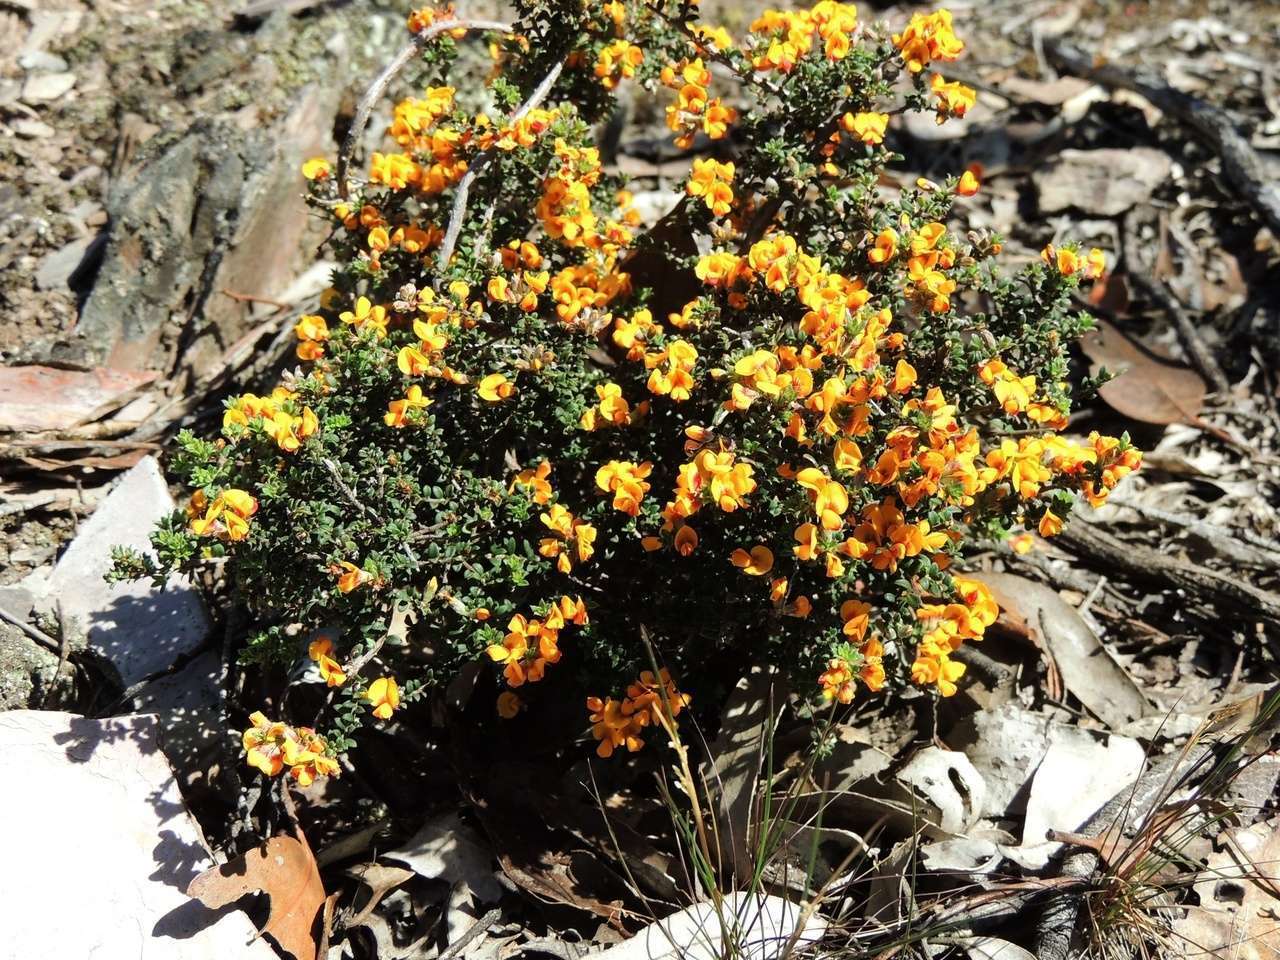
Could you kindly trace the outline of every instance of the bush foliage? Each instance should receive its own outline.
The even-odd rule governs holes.
[[[948,230],[950,211],[981,186],[973,170],[940,184],[896,179],[885,132],[892,113],[926,111],[943,123],[969,109],[975,93],[940,72],[964,50],[946,10],[914,17],[896,33],[858,20],[853,6],[822,0],[809,10],[767,11],[740,37],[699,21],[696,4],[663,0],[520,0],[512,33],[487,33],[493,73],[468,93],[451,85],[464,29],[446,30],[421,44],[426,93],[397,103],[387,132],[392,145],[346,181],[321,157],[304,166],[314,208],[334,225],[328,248],[340,265],[318,311],[297,323],[299,368],[269,394],[230,400],[218,438],[182,434],[172,468],[195,488],[189,509],[154,534],[158,560],[121,553],[120,573],[163,575],[220,557],[262,625],[246,658],[287,664],[307,653],[336,694],[323,736],[255,715],[245,743],[252,762],[268,773],[325,774],[365,717],[390,718],[399,704],[478,660],[501,677],[496,712],[517,725],[553,671],[589,698],[581,729],[591,726],[601,754],[640,747],[645,731],[749,662],[770,662],[830,701],[915,684],[950,696],[964,667],[951,655],[995,620],[996,606],[979,580],[953,572],[967,544],[1026,528],[1056,534],[1078,495],[1095,505],[1139,459],[1125,438],[1060,436],[1070,408],[1066,351],[1090,320],[1072,309],[1072,289],[1105,269],[1102,254],[1064,245],[1006,275],[996,267],[1000,237]],[[661,98],[675,143],[694,152],[681,200],[648,231],[595,141],[628,84]],[[422,9],[408,21],[422,37],[455,14]]]

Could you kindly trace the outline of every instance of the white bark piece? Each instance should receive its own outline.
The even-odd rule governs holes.
[[[742,960],[772,960],[783,955],[801,921],[801,907],[782,898],[736,891],[724,897],[719,914],[711,902],[699,903],[649,925],[629,939],[590,956],[590,960],[718,960],[727,955]],[[825,932],[827,922],[815,914],[805,923],[793,949],[817,942]]]
[[[1074,832],[1113,797],[1137,780],[1143,768],[1145,753],[1137,741],[1117,735],[1106,735],[1056,724],[1050,729],[1048,749],[1032,780],[1021,846],[1002,848],[1003,853],[1027,869],[1041,869],[1062,845],[1045,839],[1048,830]]]

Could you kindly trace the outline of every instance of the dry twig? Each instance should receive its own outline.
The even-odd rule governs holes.
[[[61,655],[62,646],[59,642],[42,631],[23,620],[4,608],[0,606],[0,619],[16,627],[30,638],[48,649],[52,653]]]
[[[349,194],[346,174],[351,157],[366,127],[373,108],[384,94],[391,81],[427,43],[441,34],[460,29],[467,30],[483,30],[510,33],[512,29],[511,24],[492,20],[451,18],[434,22],[415,35],[414,40],[397,54],[366,91],[359,104],[346,137],[338,153],[336,171],[339,193],[345,200]]]
[[[450,218],[437,260],[437,272],[442,275],[453,255],[465,218],[471,185],[495,155],[496,148],[490,147],[479,154],[471,163],[456,188]],[[508,119],[508,125],[515,125],[546,98],[563,69],[564,60],[557,62],[529,96]]]
[[[1263,621],[1275,630],[1280,628],[1280,597],[1230,575],[1180,561],[1158,550],[1122,541],[1076,515],[1056,540],[1076,553],[1099,561],[1135,580],[1181,590],[1198,602],[1220,608],[1224,606],[1250,620]]]

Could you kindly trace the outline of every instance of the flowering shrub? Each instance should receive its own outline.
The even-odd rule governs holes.
[[[158,575],[222,556],[263,626],[245,656],[287,664],[305,652],[336,696],[324,736],[255,717],[245,740],[251,763],[268,774],[287,766],[300,781],[328,772],[361,721],[391,719],[399,706],[476,660],[495,672],[498,716],[515,723],[553,671],[589,698],[582,718],[603,755],[640,748],[648,728],[670,724],[700,686],[721,684],[747,661],[770,661],[830,701],[913,683],[949,697],[965,669],[952,655],[994,621],[998,609],[980,580],[952,572],[967,543],[1029,528],[1057,534],[1078,494],[1096,506],[1140,458],[1124,438],[1067,439],[1067,347],[1090,323],[1069,308],[1072,289],[1104,271],[1104,256],[1063,245],[1007,277],[995,266],[999,237],[947,229],[952,206],[981,187],[975,174],[888,188],[886,132],[892,112],[929,111],[942,123],[971,107],[975,92],[945,77],[945,65],[963,53],[948,11],[916,16],[897,33],[858,21],[854,6],[823,0],[808,10],[768,10],[739,38],[698,20],[696,4],[671,0],[521,0],[511,33],[489,33],[494,65],[479,112],[448,81],[462,30],[451,11],[418,10],[408,24],[425,39],[426,94],[397,103],[387,133],[394,146],[371,157],[366,175],[344,176],[323,157],[304,165],[315,209],[334,224],[329,246],[341,264],[318,312],[297,322],[299,368],[269,394],[230,401],[217,439],[183,434],[173,468],[195,487],[188,512],[155,533],[159,562],[122,552],[121,573]],[[622,179],[607,169],[592,134],[622,85],[639,83],[662,99],[676,144],[696,149],[682,199],[654,228],[644,231]],[[724,102],[737,90],[751,105],[740,112]]]

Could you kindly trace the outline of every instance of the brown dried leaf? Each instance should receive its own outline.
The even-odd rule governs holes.
[[[349,922],[350,926],[360,925],[369,917],[385,895],[415,876],[415,872],[408,869],[376,863],[368,863],[345,871],[347,875],[360,881],[369,888],[370,896],[364,907]]]
[[[270,935],[283,950],[298,960],[316,960],[318,947],[313,931],[316,917],[325,900],[325,891],[313,856],[306,844],[290,836],[278,836],[240,857],[201,873],[188,885],[187,894],[213,910],[226,905],[247,894],[261,891],[270,898],[270,915],[261,932]]]
[[[623,918],[631,913],[624,899],[629,899],[626,883],[597,852],[583,849],[546,822],[538,806],[557,801],[558,795],[547,771],[532,764],[511,761],[485,769],[486,779],[471,798],[471,806],[491,841],[504,875],[520,888],[538,898],[592,913],[620,930]]]
[[[1112,325],[1099,319],[1097,329],[1082,337],[1081,347],[1091,362],[1091,372],[1096,373],[1102,366],[1119,375],[1100,389],[1100,396],[1118,413],[1142,422],[1161,425],[1196,421],[1206,393],[1206,386],[1202,378],[1191,368],[1162,359],[1128,338]]]
[[[583,892],[592,886],[584,880],[592,879],[600,867],[594,855],[585,851],[564,852],[547,850],[537,855],[535,860],[519,863],[507,854],[499,854],[499,862],[505,875],[523,890],[551,902],[564,904],[599,916],[612,926],[619,927],[626,911],[621,900],[604,902]]]
[[[1094,85],[1089,81],[1068,75],[1063,76],[1051,81],[1044,81],[1013,75],[1000,79],[996,86],[1000,93],[1006,93],[1047,106],[1060,106],[1082,94]]]
[[[1143,695],[1125,670],[1111,658],[1093,631],[1074,608],[1065,601],[1050,587],[1012,574],[988,573],[982,575],[982,580],[991,590],[1000,607],[1015,612],[1042,640],[1058,666],[1065,686],[1096,716],[1113,729],[1146,715],[1148,708]]]

